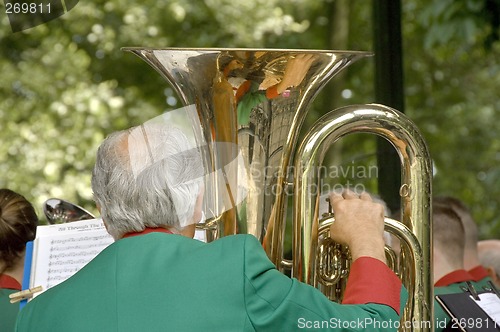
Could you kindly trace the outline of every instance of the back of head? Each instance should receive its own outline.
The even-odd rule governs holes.
[[[444,205],[450,206],[460,219],[462,223],[465,232],[464,255],[464,266],[467,270],[479,265],[477,253],[478,231],[477,225],[468,207],[460,200],[454,197],[446,196],[435,197],[434,201]]]
[[[179,128],[163,124],[146,124],[110,135],[99,147],[92,177],[92,187],[96,203],[100,206],[102,218],[106,223],[109,233],[116,239],[121,238],[125,233],[142,231],[147,227],[162,227],[180,229],[191,223],[196,200],[202,187],[203,167],[199,151],[191,147],[189,141]]]
[[[500,240],[493,239],[491,240],[484,240],[478,242],[478,248],[479,258],[481,263],[484,267],[493,268],[498,278],[500,278]]]
[[[2,263],[4,271],[0,271],[0,273],[13,267],[21,257],[25,248],[26,242],[31,241],[35,238],[36,229],[38,222],[37,216],[32,204],[21,195],[9,189],[0,189],[0,262]]]
[[[455,269],[463,269],[464,242],[465,238],[464,229],[459,216],[457,214],[448,204],[443,204],[439,201],[433,200],[433,237],[434,251],[440,254],[443,259],[445,259],[449,266]]]

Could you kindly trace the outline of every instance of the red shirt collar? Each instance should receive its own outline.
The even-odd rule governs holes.
[[[0,288],[6,289],[21,290],[21,285],[17,280],[10,276],[5,274],[0,274]]]
[[[468,273],[473,277],[473,281],[479,281],[489,276],[487,269],[480,265],[477,266],[469,270]]]
[[[447,274],[438,280],[434,285],[436,287],[441,287],[448,286],[452,284],[457,283],[468,281],[473,281],[474,277],[465,270],[461,269],[462,270],[456,270]]]
[[[170,230],[163,228],[160,227],[156,228],[145,228],[143,231],[139,232],[133,232],[125,234],[122,238],[126,238],[136,236],[143,235],[155,232],[167,233],[168,234],[173,234]]]

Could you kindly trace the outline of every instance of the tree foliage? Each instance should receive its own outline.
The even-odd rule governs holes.
[[[465,0],[463,1],[444,1],[407,4],[405,10],[406,16],[403,23],[405,37],[405,64],[407,113],[419,126],[429,145],[435,168],[434,183],[434,194],[439,195],[450,195],[458,197],[467,203],[481,227],[480,234],[483,238],[500,236],[500,225],[498,214],[500,207],[498,199],[500,178],[499,150],[500,138],[495,120],[500,116],[500,102],[493,97],[500,84],[500,66],[497,61],[500,50],[499,42],[485,43],[498,29],[484,12],[484,8],[491,1]],[[446,3],[450,6],[443,8]]]
[[[97,145],[110,132],[139,124],[169,109],[180,106],[174,92],[156,72],[130,53],[122,52],[120,48],[130,46],[157,47],[256,47],[326,49],[333,47],[330,41],[333,30],[332,11],[336,10],[335,1],[293,0],[204,0],[143,0],[86,0],[58,19],[22,32],[12,33],[6,14],[0,17],[0,171],[0,186],[19,191],[35,203],[41,216],[41,204],[50,197],[65,198],[95,212],[90,187],[90,174]],[[495,39],[499,27],[485,10],[499,3],[495,0],[462,0],[424,1],[408,0],[403,2],[403,28],[405,75],[406,113],[417,123],[428,142],[436,169],[434,180],[435,193],[456,195],[468,204],[481,224],[481,237],[500,236],[499,207],[500,141],[494,121],[500,111],[500,102],[493,98],[500,85],[499,46]],[[373,62],[366,58],[346,70],[340,96],[327,93],[335,83],[335,78],[316,99],[306,127],[325,112],[328,98],[337,98],[340,105],[373,102]],[[347,1],[349,26],[348,50],[372,50],[371,2],[362,0]],[[357,138],[344,143],[342,159],[346,165],[360,159],[374,161],[374,141]]]

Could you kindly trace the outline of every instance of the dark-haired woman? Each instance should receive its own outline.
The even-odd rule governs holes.
[[[35,234],[38,221],[36,213],[31,203],[21,195],[9,189],[0,189],[0,332],[7,331],[13,331],[18,311],[19,311],[19,303],[11,304],[9,298],[10,294],[20,291],[23,274],[26,242],[31,241],[35,238]]]

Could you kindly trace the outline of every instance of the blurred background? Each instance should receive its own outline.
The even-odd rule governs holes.
[[[106,135],[113,131],[137,125],[166,111],[182,106],[170,86],[150,67],[134,55],[121,51],[120,47],[223,47],[324,49],[374,51],[375,0],[200,0],[82,0],[64,15],[44,24],[14,34],[3,6],[0,15],[0,186],[20,192],[36,205],[39,216],[43,219],[42,203],[50,197],[58,197],[75,203],[97,215],[90,186],[90,175],[97,147]],[[434,166],[433,190],[435,195],[450,195],[460,198],[468,205],[480,226],[480,238],[500,238],[500,125],[496,122],[500,115],[500,44],[499,40],[500,0],[403,0],[400,21],[386,22],[401,27],[405,113],[418,125],[429,146]],[[317,95],[303,128],[305,132],[320,115],[343,105],[374,102],[375,98],[374,56],[359,61],[337,76]],[[362,166],[366,170],[377,165],[377,141],[372,135],[354,134],[346,137],[332,147],[329,160],[340,171],[330,176],[330,181],[362,183],[370,191],[378,193],[377,172],[357,172]]]

